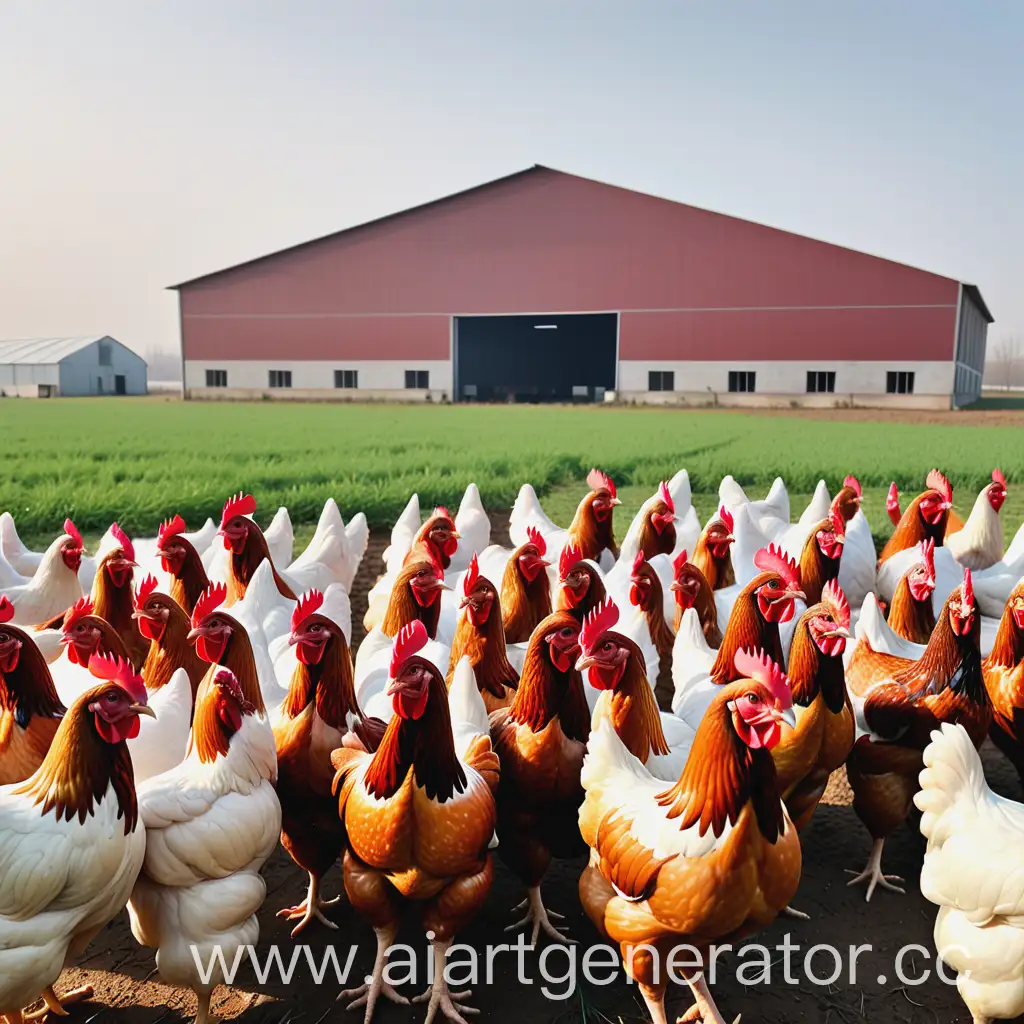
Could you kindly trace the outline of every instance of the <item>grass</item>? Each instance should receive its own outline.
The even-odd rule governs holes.
[[[592,465],[600,465],[618,482],[628,515],[667,477],[686,466],[701,514],[710,512],[721,476],[730,472],[754,495],[761,496],[776,475],[785,477],[796,513],[821,477],[834,489],[848,472],[858,475],[868,492],[868,516],[884,527],[883,498],[891,479],[915,494],[932,464],[943,467],[967,508],[998,464],[1011,482],[1024,483],[1024,431],[1010,427],[913,425],[636,408],[506,407],[188,403],[148,399],[93,399],[48,401],[0,400],[0,435],[4,453],[0,508],[12,511],[26,539],[49,538],[69,514],[84,532],[102,532],[115,518],[130,531],[153,534],[160,519],[179,511],[191,525],[220,510],[226,495],[243,488],[257,495],[262,523],[283,503],[297,525],[314,522],[326,497],[334,496],[346,517],[362,509],[373,526],[389,526],[414,490],[424,504],[457,502],[467,483],[476,481],[489,508],[509,507],[523,481],[532,481],[555,520],[567,520],[580,497],[580,481]],[[1007,524],[1020,522],[1019,489],[1011,488]]]

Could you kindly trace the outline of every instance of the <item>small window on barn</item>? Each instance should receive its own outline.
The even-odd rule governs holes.
[[[207,387],[227,387],[227,371],[222,369],[207,369],[205,372]]]
[[[806,389],[807,393],[833,393],[835,390],[835,371],[807,371],[807,385]]]
[[[292,388],[292,375],[291,371],[285,370],[269,370],[269,386],[272,388]]]
[[[335,388],[358,389],[358,370],[334,370],[334,384]]]
[[[891,394],[914,394],[915,372],[911,371],[888,371],[886,391]]]
[[[98,363],[102,366],[112,366],[112,359],[111,344],[101,341],[98,345]]]
[[[425,390],[429,388],[429,371],[419,370],[405,370],[405,388]]]
[[[649,391],[674,391],[674,371],[649,371]]]
[[[728,391],[734,393],[755,392],[756,375],[756,371],[729,371],[728,378]]]

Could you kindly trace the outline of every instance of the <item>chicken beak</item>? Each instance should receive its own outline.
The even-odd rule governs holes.
[[[840,626],[833,630],[824,633],[824,636],[830,638],[838,638],[851,639],[853,638],[851,632],[845,627]]]
[[[592,667],[597,664],[596,660],[592,657],[581,654],[577,661],[575,666],[576,670],[581,672]]]
[[[203,635],[203,629],[200,627],[195,627],[187,634],[186,641],[190,644],[195,644],[199,637]]]
[[[622,502],[618,497],[610,499],[610,504],[613,506],[617,506],[622,504]]]
[[[801,588],[791,588],[786,591],[786,596],[794,600],[799,599],[806,601],[806,594]]]
[[[450,591],[452,588],[442,580],[438,580],[435,584],[435,589]]]
[[[670,585],[669,590],[675,592],[681,591],[682,587],[680,583],[674,580]]]
[[[289,636],[288,645],[291,646],[300,643],[301,639],[297,634],[293,633]]]
[[[451,535],[454,539],[459,540],[461,539],[461,534],[456,530],[451,531]]]
[[[155,711],[147,705],[143,704],[135,704],[131,706],[130,710],[138,715],[144,715],[156,719],[157,717]]]
[[[785,709],[778,709],[775,714],[779,721],[787,725],[792,729],[795,729],[797,724],[795,710],[792,706]]]
[[[401,683],[396,679],[390,679],[386,691],[386,695],[390,697],[401,691]]]
[[[460,610],[469,606],[473,603],[470,597],[463,597],[460,602],[458,606]]]

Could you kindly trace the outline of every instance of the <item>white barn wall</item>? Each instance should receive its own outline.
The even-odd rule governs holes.
[[[65,396],[110,395],[115,394],[115,376],[124,375],[127,395],[143,395],[147,393],[147,366],[143,359],[114,339],[108,337],[96,341],[63,358],[59,364],[60,380],[60,393]],[[101,343],[110,345],[111,362],[109,366],[99,365],[99,347]],[[102,379],[102,391],[98,385]]]

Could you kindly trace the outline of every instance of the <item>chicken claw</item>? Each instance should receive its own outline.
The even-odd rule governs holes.
[[[683,1016],[677,1019],[676,1024],[725,1024],[725,1020],[719,1012],[708,987],[701,975],[689,982],[695,1002]],[[739,1024],[742,1015],[738,1015],[731,1024]]]
[[[553,911],[548,911],[544,906],[539,886],[529,888],[527,898],[512,910],[514,914],[528,908],[525,917],[504,929],[505,933],[515,931],[532,922],[533,926],[530,944],[535,947],[540,931],[555,941],[569,945],[576,945],[576,940],[567,937],[567,927],[553,924],[551,919],[565,920],[564,916]]]
[[[281,909],[276,916],[290,921],[300,919],[290,934],[293,939],[308,926],[313,920],[317,920],[331,930],[338,930],[338,925],[325,917],[321,912],[322,908],[330,907],[340,902],[340,896],[330,900],[323,900],[319,898],[319,880],[311,876],[308,894],[306,900],[294,907]]]
[[[779,910],[779,916],[795,920],[808,921],[811,919],[809,915],[794,908],[788,905]]]
[[[377,940],[377,952],[373,972],[365,984],[360,987],[341,991],[335,1001],[351,1000],[345,1009],[351,1011],[365,1006],[364,1024],[370,1024],[378,998],[382,995],[387,999],[399,1005],[409,1005],[410,1001],[395,990],[383,977],[388,951],[397,934],[397,927],[375,929]]]
[[[847,883],[848,887],[860,884],[866,881],[868,885],[865,901],[869,902],[877,885],[884,889],[904,896],[907,892],[896,883],[905,884],[903,877],[892,875],[884,875],[881,870],[881,860],[884,840],[880,839],[875,841],[869,861],[865,869],[860,873],[847,869],[846,873],[855,876]]]
[[[457,1024],[468,1024],[463,1015],[470,1016],[479,1015],[479,1009],[464,1005],[462,1001],[469,998],[472,993],[468,990],[457,993],[451,993],[444,975],[446,963],[445,956],[452,942],[434,943],[434,979],[431,987],[420,995],[413,998],[412,1002],[417,1004],[429,1002],[427,1013],[424,1024],[432,1024],[439,1009],[445,1018]]]
[[[32,1012],[24,1014],[24,1021],[45,1021],[50,1014],[57,1016],[69,1016],[66,1007],[92,998],[95,990],[90,986],[86,986],[70,991],[60,1000],[51,986],[44,990],[42,996],[44,1007]]]

